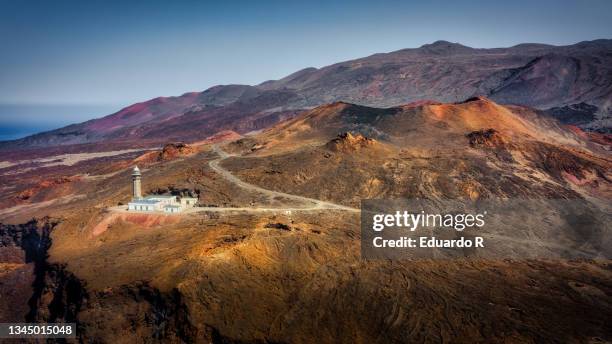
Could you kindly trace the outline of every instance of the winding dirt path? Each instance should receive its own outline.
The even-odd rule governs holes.
[[[266,189],[243,181],[234,175],[229,171],[220,166],[220,162],[230,157],[236,155],[231,155],[225,152],[220,148],[214,144],[213,151],[215,152],[221,157],[210,161],[209,166],[216,172],[229,181],[244,189],[264,194],[271,198],[275,198],[277,197],[289,199],[302,203],[303,206],[288,208],[273,208],[271,209],[290,210],[309,210],[330,209],[359,212],[359,209],[358,209],[320,200],[296,195]],[[245,208],[248,209],[258,209],[256,208]]]
[[[228,170],[224,169],[220,164],[223,160],[236,155],[228,154],[216,145],[213,145],[212,149],[220,157],[208,162],[211,169],[232,183],[244,189],[263,194],[270,198],[283,198],[292,200],[301,204],[296,206],[286,207],[260,207],[256,206],[250,207],[197,207],[186,209],[179,213],[168,215],[177,215],[209,211],[216,212],[251,212],[255,213],[268,212],[280,212],[331,210],[336,210],[352,212],[359,212],[359,209],[316,199],[276,191],[263,188],[259,186],[245,182],[234,175]],[[112,207],[111,211],[120,212],[128,212],[125,206]],[[164,214],[160,212],[147,212],[129,211],[129,213]]]

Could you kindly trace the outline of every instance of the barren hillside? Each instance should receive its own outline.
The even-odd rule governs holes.
[[[21,186],[4,193],[0,221],[21,224],[21,228],[2,224],[0,241],[12,259],[2,276],[13,286],[32,286],[32,295],[13,294],[9,304],[0,303],[0,317],[9,309],[19,310],[35,321],[77,321],[82,342],[139,342],[152,338],[172,342],[311,342],[315,332],[318,342],[383,343],[404,341],[427,342],[592,342],[612,340],[609,321],[612,316],[612,271],[609,260],[471,260],[367,261],[360,258],[359,213],[351,210],[363,198],[423,197],[473,199],[493,197],[578,198],[609,207],[611,163],[609,148],[574,128],[568,128],[534,110],[515,106],[503,106],[483,97],[447,104],[427,102],[383,109],[340,103],[321,106],[262,132],[236,140],[167,145],[152,152],[138,152],[89,160],[65,169],[35,166],[40,177],[55,181],[27,186],[28,199],[20,199]],[[130,166],[141,164],[144,192],[199,196],[200,207],[182,215],[134,214],[122,210],[130,197]],[[17,271],[32,271],[25,257],[32,250],[12,235],[19,228],[48,236],[48,257],[38,262],[35,279],[20,279]],[[313,198],[338,207],[325,209],[307,205]],[[39,217],[39,222],[27,223],[31,216]]]
[[[343,101],[367,106],[384,107],[395,106],[425,99],[441,102],[456,102],[472,97],[482,95],[502,104],[519,104],[544,110],[567,124],[575,124],[586,130],[609,133],[612,102],[612,40],[601,39],[564,46],[554,46],[539,44],[523,44],[507,48],[478,49],[444,41],[439,41],[416,48],[377,54],[320,68],[306,68],[279,80],[267,81],[256,86],[242,85],[219,85],[201,92],[193,92],[174,97],[161,97],[131,105],[111,115],[13,141],[0,143],[0,150],[9,150],[102,142],[120,144],[124,142],[158,144],[170,141],[202,139],[223,130],[233,130],[242,134],[264,128],[294,116],[302,110],[328,103]],[[96,149],[91,146],[82,146],[83,149]]]

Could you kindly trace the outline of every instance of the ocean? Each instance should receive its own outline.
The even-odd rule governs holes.
[[[90,119],[102,117],[118,111],[122,106],[118,105],[62,104],[53,104],[49,105],[41,104],[0,104],[0,141],[14,140],[32,135],[38,133],[60,128],[70,124],[80,123]]]

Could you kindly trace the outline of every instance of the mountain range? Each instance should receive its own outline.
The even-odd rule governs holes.
[[[563,123],[576,125],[584,130],[609,133],[612,127],[610,116],[612,112],[612,39],[602,39],[565,46],[556,46],[541,44],[521,44],[507,48],[480,49],[440,40],[420,47],[377,54],[320,68],[306,68],[279,80],[267,81],[255,86],[243,85],[222,85],[212,87],[202,92],[194,92],[175,97],[161,97],[132,105],[105,117],[30,136],[22,139],[0,143],[1,150],[102,142],[143,142],[154,144],[174,141],[203,139],[223,130],[231,130],[241,134],[262,129],[294,116],[301,112],[323,104],[340,101],[375,107],[391,107],[418,101],[459,102],[474,96],[482,95],[498,103],[529,106],[558,119]]]

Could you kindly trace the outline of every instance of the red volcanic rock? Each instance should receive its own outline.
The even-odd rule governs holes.
[[[82,178],[79,176],[72,176],[70,177],[62,177],[55,179],[48,180],[44,180],[35,185],[34,186],[24,190],[17,195],[17,198],[21,200],[27,200],[31,198],[35,195],[42,190],[59,186],[80,180]]]
[[[97,236],[107,231],[110,226],[120,221],[138,225],[142,228],[149,228],[157,226],[177,223],[180,221],[180,217],[174,216],[170,216],[163,214],[149,214],[127,213],[108,213],[98,222],[92,227],[91,232],[92,236]]]
[[[197,151],[191,146],[181,142],[177,142],[175,143],[169,143],[165,144],[162,150],[148,152],[135,159],[133,163],[144,164],[151,164],[156,162],[172,160],[183,156],[187,156],[192,154]]]
[[[123,109],[116,113],[94,121],[87,125],[86,128],[97,133],[111,132],[123,127],[132,126],[147,122],[152,122],[165,121],[175,116],[182,115],[185,109],[193,104],[198,95],[195,93],[190,93],[177,97],[160,97],[144,102],[134,104]]]
[[[601,133],[595,132],[585,132],[580,128],[574,125],[567,125],[566,127],[572,132],[582,138],[601,145],[605,147],[605,149],[610,150],[610,146],[612,145],[612,134]]]
[[[178,142],[179,143],[169,143],[164,146],[161,152],[159,152],[157,160],[160,161],[171,160],[182,156],[186,156],[195,153],[195,149],[188,145],[187,144]]]
[[[588,136],[583,130],[578,127],[574,125],[567,125],[566,127],[571,131],[582,138],[588,138]]]
[[[588,137],[591,141],[602,145],[607,147],[608,150],[610,150],[610,146],[612,145],[612,134],[607,134],[594,132],[590,132],[586,134],[588,135]]]

